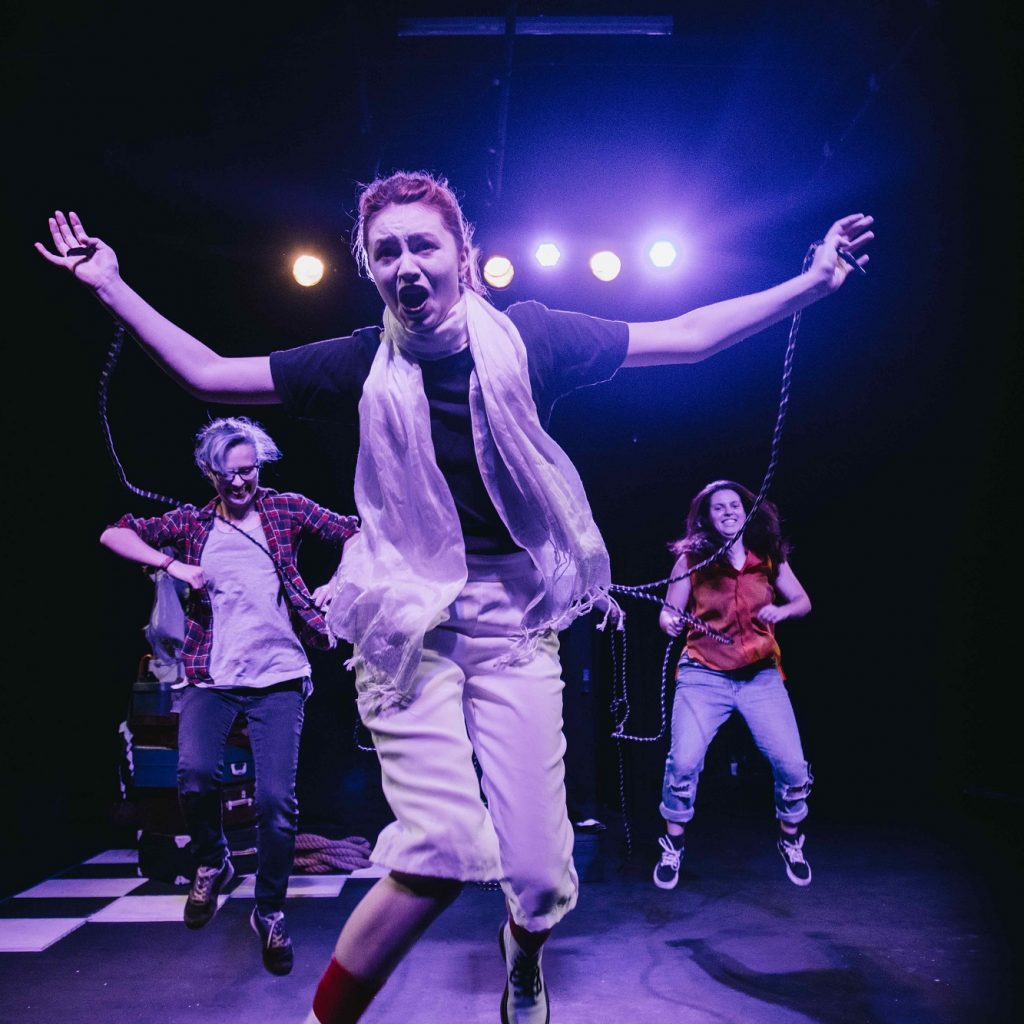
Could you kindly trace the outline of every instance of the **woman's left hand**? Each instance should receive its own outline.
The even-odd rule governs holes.
[[[313,590],[312,595],[313,602],[316,607],[322,611],[328,610],[333,594],[333,581],[329,581]]]
[[[846,251],[853,257],[858,267],[864,268],[869,261],[869,255],[862,251],[875,236],[870,227],[873,223],[873,217],[858,213],[842,218],[834,223],[827,232],[822,243],[816,247],[809,272],[818,276],[829,293],[836,291],[854,269],[840,255],[840,251]]]
[[[784,608],[772,604],[768,604],[762,608],[756,613],[756,617],[761,621],[767,624],[772,624],[780,622],[786,618],[787,614]]]

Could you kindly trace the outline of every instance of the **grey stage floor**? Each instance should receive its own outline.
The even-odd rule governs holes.
[[[1013,936],[1019,904],[1019,872],[1006,843],[997,836],[958,828],[955,835],[820,824],[807,841],[815,879],[807,890],[788,884],[765,822],[719,821],[693,834],[678,890],[659,892],[648,881],[653,856],[647,836],[626,865],[608,855],[591,861],[578,907],[558,929],[546,952],[545,969],[552,1000],[552,1024],[609,1024],[626,1021],[681,1022],[685,1024],[993,1024],[1017,1020]],[[4,919],[86,917],[43,951],[0,954],[0,1021],[9,1022],[212,1024],[301,1022],[339,927],[372,879],[340,879],[338,895],[288,898],[287,917],[296,947],[296,970],[284,979],[264,973],[247,919],[251,904],[243,884],[204,931],[190,933],[176,920],[116,921],[110,897],[93,896],[89,906],[54,891],[48,908],[46,887],[0,904]],[[364,1019],[367,1023],[495,1022],[503,980],[495,938],[503,907],[500,893],[471,885],[408,957]],[[67,877],[109,878],[125,871],[100,862],[63,873]],[[140,892],[177,905],[185,889],[146,882]]]

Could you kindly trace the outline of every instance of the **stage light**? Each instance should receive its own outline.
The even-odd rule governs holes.
[[[513,264],[506,256],[494,255],[487,259],[483,268],[483,275],[487,283],[493,287],[501,289],[507,287],[513,279],[515,271]]]
[[[615,253],[610,251],[602,251],[594,254],[590,260],[590,267],[593,274],[600,280],[607,282],[614,280],[619,274],[621,270],[621,261]]]
[[[318,258],[311,255],[304,255],[297,258],[294,262],[292,270],[293,276],[297,283],[304,287],[311,287],[320,282],[324,273],[324,263]]]
[[[554,243],[547,242],[539,245],[535,252],[535,257],[540,265],[547,268],[553,267],[557,265],[561,257],[561,252]]]
[[[648,256],[652,264],[658,268],[667,268],[672,266],[676,261],[678,254],[674,245],[670,242],[666,240],[660,240],[653,243],[648,252]]]

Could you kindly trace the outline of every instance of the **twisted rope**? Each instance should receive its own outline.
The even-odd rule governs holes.
[[[98,394],[98,405],[101,427],[107,451],[114,465],[121,483],[130,491],[138,496],[177,507],[184,505],[182,501],[154,492],[137,487],[129,481],[115,450],[108,418],[108,407],[110,380],[119,358],[127,331],[123,324],[117,321],[113,339],[109,348],[100,376]]]

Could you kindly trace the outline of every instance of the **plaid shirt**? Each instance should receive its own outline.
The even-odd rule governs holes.
[[[255,499],[255,506],[285,594],[291,607],[292,622],[299,640],[316,649],[328,649],[331,645],[326,625],[297,569],[296,561],[302,535],[307,533],[338,545],[359,530],[358,517],[339,515],[296,493],[282,493],[259,487]],[[180,561],[199,566],[203,550],[213,527],[217,498],[200,509],[187,504],[158,517],[140,518],[125,514],[113,527],[131,529],[152,547],[173,546]],[[191,591],[186,609],[186,631],[182,651],[182,660],[186,679],[191,682],[212,682],[209,672],[213,633],[212,610],[206,588]]]

